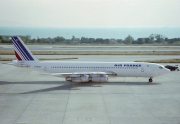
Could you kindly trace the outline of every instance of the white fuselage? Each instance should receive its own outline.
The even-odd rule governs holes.
[[[158,64],[149,63],[135,62],[68,62],[70,61],[66,62],[62,61],[63,62],[57,61],[42,61],[40,62],[26,62],[30,67],[38,70],[50,73],[69,73],[88,72],[112,72],[118,74],[115,76],[124,77],[152,77],[159,76],[165,74],[169,72],[169,70]]]

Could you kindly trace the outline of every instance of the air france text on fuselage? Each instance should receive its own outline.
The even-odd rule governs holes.
[[[113,66],[120,67],[141,67],[141,64],[116,64]]]

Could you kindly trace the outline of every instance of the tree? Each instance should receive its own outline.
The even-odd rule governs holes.
[[[72,36],[71,41],[74,41],[75,40],[75,36]]]
[[[2,35],[1,37],[0,35],[0,44],[3,39]]]
[[[144,44],[145,42],[143,38],[138,38],[137,43],[138,44]]]
[[[81,37],[81,38],[80,42],[83,43],[89,43],[89,39],[84,37]]]
[[[116,41],[121,44],[122,43],[122,39],[117,39]]]
[[[35,41],[38,43],[43,43],[43,40],[40,38],[39,38]]]
[[[58,36],[54,38],[56,43],[64,43],[65,42],[65,38],[64,37],[60,37]]]
[[[129,35],[125,38],[124,43],[127,44],[131,44],[134,40],[135,39],[131,36]]]
[[[96,41],[97,44],[102,44],[104,40],[101,38],[97,38]]]
[[[89,38],[89,43],[91,43],[91,44],[95,42],[95,39],[93,38]]]
[[[152,44],[154,42],[155,38],[152,33],[149,37],[149,40]]]
[[[4,37],[0,36],[0,40],[4,39],[2,38]]]
[[[155,38],[157,39],[156,42],[159,43],[163,43],[164,42],[164,38],[160,35],[156,35]]]
[[[110,40],[108,39],[104,39],[104,44],[110,44]]]
[[[36,43],[37,42],[35,38],[34,38],[30,40],[30,43]]]

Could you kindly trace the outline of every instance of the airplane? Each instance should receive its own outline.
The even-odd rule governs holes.
[[[166,68],[162,65],[158,64],[141,62],[86,62],[66,61],[40,61],[35,57],[24,43],[20,37],[16,36],[11,37],[15,53],[16,59],[17,60],[12,60],[14,66],[31,68],[34,69],[45,72],[49,73],[54,76],[60,77],[64,77],[66,81],[73,82],[108,82],[108,77],[145,77],[149,78],[149,82],[153,81],[152,77],[160,76],[166,74],[170,72],[170,70]]]

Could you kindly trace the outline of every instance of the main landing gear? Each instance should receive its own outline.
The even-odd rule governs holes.
[[[151,77],[149,80],[149,82],[152,82],[153,81]]]

